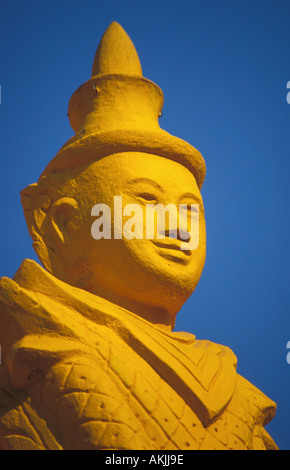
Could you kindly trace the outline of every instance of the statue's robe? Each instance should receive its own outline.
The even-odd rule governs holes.
[[[229,348],[206,341],[198,341],[192,334],[166,332],[135,315],[103,299],[62,282],[50,274],[33,261],[25,259],[13,279],[2,278],[0,284],[0,339],[2,358],[0,369],[0,449],[139,449],[161,450],[220,449],[248,450],[277,449],[275,444],[263,427],[275,415],[275,404],[236,372],[236,357]]]

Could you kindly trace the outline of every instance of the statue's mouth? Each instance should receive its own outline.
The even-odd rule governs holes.
[[[190,250],[182,250],[181,248],[181,244],[179,240],[173,241],[172,239],[166,240],[168,239],[163,239],[159,240],[154,240],[153,243],[158,247],[167,249],[180,251],[185,253],[188,257],[190,254]]]
[[[167,239],[152,240],[153,244],[158,248],[158,254],[168,259],[186,264],[190,261],[191,250],[185,250],[181,249],[181,242],[176,239],[176,240],[165,238]]]

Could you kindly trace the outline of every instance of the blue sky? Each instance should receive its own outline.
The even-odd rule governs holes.
[[[0,244],[0,275],[12,277],[24,258],[37,259],[31,245],[20,203],[19,191],[29,184],[35,182],[46,165],[73,133],[66,114],[68,102],[73,92],[90,77],[95,50],[104,31],[113,20],[119,22],[131,37],[139,54],[144,75],[159,85],[166,96],[160,126],[197,147],[206,159],[207,174],[202,192],[205,204],[207,227],[207,261],[201,280],[194,294],[184,306],[177,319],[177,329],[193,332],[200,339],[205,338],[231,347],[238,357],[238,371],[278,404],[277,416],[266,428],[281,449],[290,449],[290,366],[286,360],[286,345],[290,338],[289,279],[289,248],[290,106],[287,102],[287,84],[290,79],[290,2],[286,0],[230,0],[152,1],[142,2],[123,0],[76,1],[2,0],[0,8],[0,76],[1,94],[0,117],[0,199],[1,221]]]

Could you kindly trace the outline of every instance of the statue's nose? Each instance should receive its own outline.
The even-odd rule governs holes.
[[[177,239],[181,241],[185,241],[189,242],[190,240],[191,235],[187,230],[181,229],[174,229],[169,230],[164,230],[162,234],[163,235],[166,237],[174,239]]]
[[[178,230],[179,237],[177,238],[184,241],[188,241],[189,243],[191,236],[191,235],[187,230],[183,230],[182,229]]]

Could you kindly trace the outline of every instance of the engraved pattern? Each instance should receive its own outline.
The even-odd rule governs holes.
[[[0,341],[3,346],[3,363],[0,368],[0,449],[87,449],[160,450],[277,449],[276,445],[263,427],[275,415],[275,404],[235,372],[235,356],[228,348],[205,341],[183,339],[177,334],[168,334],[125,312],[103,305],[103,310],[97,309],[94,296],[82,293],[85,302],[80,302],[74,288],[53,286],[54,280],[37,267],[38,276],[32,276],[39,281],[33,283],[34,292],[7,279],[2,281],[0,324]],[[5,337],[3,324],[12,333]],[[49,302],[44,292],[49,287]]]
[[[192,410],[172,388],[156,374],[154,370],[139,357],[131,357],[136,366],[123,367],[122,361],[116,360],[115,341],[109,346],[107,358],[102,358],[99,364],[86,356],[82,356],[59,362],[51,367],[47,374],[43,375],[31,372],[29,376],[29,399],[20,405],[12,407],[11,396],[6,391],[6,414],[3,388],[1,395],[1,436],[0,445],[4,448],[17,448],[23,446],[33,449],[61,448],[66,449],[138,449],[175,450],[179,449],[238,450],[252,449],[253,441],[262,449],[267,448],[263,438],[255,435],[255,430],[258,408],[243,399],[243,394],[238,387],[226,412],[212,424],[205,428]],[[237,417],[235,401],[239,401],[244,415]],[[45,422],[43,434],[54,437],[44,439],[37,429],[42,427]],[[241,390],[247,382],[242,379]],[[20,440],[26,440],[23,445]]]

